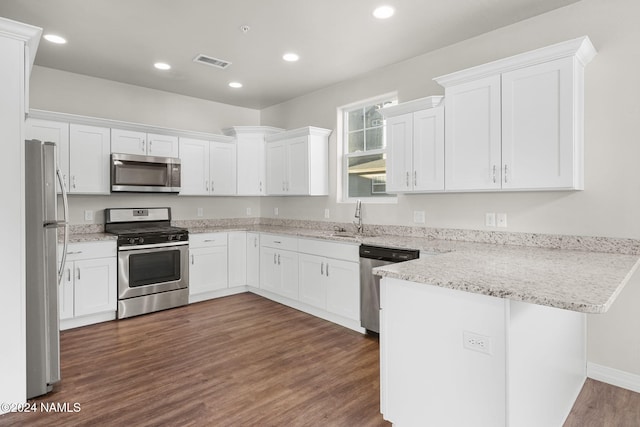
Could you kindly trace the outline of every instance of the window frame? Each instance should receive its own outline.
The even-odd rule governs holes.
[[[395,91],[355,102],[341,106],[337,108],[337,166],[337,203],[354,203],[358,200],[368,204],[397,204],[397,194],[384,192],[385,196],[354,197],[350,197],[348,192],[349,180],[348,172],[349,168],[349,159],[356,157],[387,154],[387,147],[371,150],[352,153],[348,153],[348,137],[349,131],[346,116],[353,110],[388,101],[393,101],[398,104],[398,95]],[[385,129],[386,123],[382,122],[383,138],[385,138]]]

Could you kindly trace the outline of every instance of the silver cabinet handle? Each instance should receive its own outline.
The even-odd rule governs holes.
[[[406,175],[406,187],[409,187],[409,173],[407,170]]]
[[[80,254],[83,252],[81,251],[70,251],[66,253],[68,254],[66,255],[73,255]]]
[[[413,179],[414,183],[413,181],[414,186],[417,186],[417,171],[414,171],[414,181]]]
[[[215,181],[211,180],[211,192],[214,192],[215,191],[214,186],[214,182]]]
[[[67,175],[65,174],[63,174],[63,184],[65,189],[69,188],[68,187],[67,179]]]
[[[259,181],[259,192],[262,193],[262,181]]]
[[[209,184],[208,180],[205,180],[205,188],[208,193],[209,190]]]
[[[69,268],[67,268],[67,281],[70,282],[71,282],[71,269]]]
[[[322,276],[323,274],[324,276],[324,264],[322,261],[321,266],[320,270]]]
[[[280,254],[278,254],[277,259],[278,260],[277,264],[280,265]]]
[[[508,167],[506,163],[504,166],[504,182],[507,183],[508,181],[507,177],[508,173]]]
[[[80,268],[77,268],[77,279],[80,280],[81,278],[81,273]]]
[[[285,191],[285,182],[283,179],[282,184],[282,191]]]
[[[277,256],[274,252],[274,264],[277,264]]]
[[[194,265],[194,256],[192,253],[191,258],[191,264]]]
[[[74,176],[76,175],[72,176],[72,188],[74,188],[75,190],[76,186],[76,176]]]
[[[329,277],[329,265],[327,262],[326,269],[326,276]]]
[[[272,243],[277,244],[281,244],[281,241],[275,241]]]
[[[493,183],[496,183],[496,173],[497,169],[496,165],[493,165],[493,179],[492,177]]]
[[[257,247],[257,237],[254,237],[254,247]]]
[[[141,140],[140,143],[140,148],[142,153],[146,152],[145,151],[145,145],[143,140]]]

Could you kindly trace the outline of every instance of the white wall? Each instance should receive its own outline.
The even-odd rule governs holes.
[[[586,35],[590,37],[599,53],[585,69],[585,190],[580,192],[551,192],[415,195],[399,196],[397,205],[368,205],[364,207],[364,223],[412,225],[413,210],[426,211],[426,226],[469,229],[483,229],[484,212],[507,212],[510,231],[569,234],[631,238],[640,238],[640,125],[640,58],[637,54],[640,37],[640,3],[636,0],[584,0],[574,4],[433,52],[370,73],[360,77],[263,110],[261,124],[290,128],[308,125],[336,129],[336,108],[362,99],[397,90],[401,102],[430,95],[442,95],[445,91],[431,79],[437,76],[555,43]],[[589,316],[588,361],[640,375],[640,280],[635,277],[608,314]],[[297,219],[310,218],[321,220],[326,207],[330,209],[333,221],[352,221],[353,206],[336,203],[336,133],[331,136],[331,196],[315,198],[269,198],[262,201],[262,216],[273,216],[273,207],[279,207],[280,216]]]
[[[67,72],[43,67],[35,67],[30,82],[30,96],[31,108],[138,123],[163,127],[221,134],[221,129],[236,125],[259,125],[260,111],[141,87]],[[173,195],[154,195],[125,194],[114,196],[70,196],[69,203],[71,224],[99,223],[104,223],[103,209],[108,207],[159,206],[171,206],[174,219],[197,219],[197,208],[202,207],[204,211],[204,218],[246,217],[246,208],[251,208],[252,216],[260,216],[260,202],[258,198],[246,197],[225,198],[215,197],[181,197]],[[94,221],[84,221],[84,210],[95,210]]]

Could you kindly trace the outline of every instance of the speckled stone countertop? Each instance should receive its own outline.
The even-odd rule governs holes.
[[[640,264],[639,256],[607,253],[471,243],[455,242],[455,246],[451,252],[428,256],[423,256],[419,259],[375,268],[374,273],[381,276],[514,300],[586,313],[603,313],[608,310]]]
[[[587,313],[602,313],[607,311],[640,264],[640,241],[632,239],[514,233],[402,227],[398,226],[370,226],[364,236],[342,235],[334,232],[333,227],[345,224],[296,220],[263,220],[253,219],[198,220],[176,221],[174,225],[187,228],[191,234],[219,232],[244,231],[289,235],[304,238],[314,238],[354,244],[368,244],[388,247],[417,249],[421,251],[421,259],[379,267],[373,270],[377,275],[492,296]],[[117,239],[114,235],[103,233],[100,225],[72,226],[71,243]]]

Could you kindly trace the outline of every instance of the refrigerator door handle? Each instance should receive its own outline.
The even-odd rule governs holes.
[[[56,168],[56,175],[60,184],[61,192],[62,193],[63,211],[64,218],[62,221],[58,221],[58,225],[62,225],[64,230],[63,231],[63,247],[61,261],[58,271],[58,285],[60,285],[62,281],[63,276],[63,272],[66,261],[68,244],[68,203],[67,192],[64,183],[63,177],[59,168]]]

